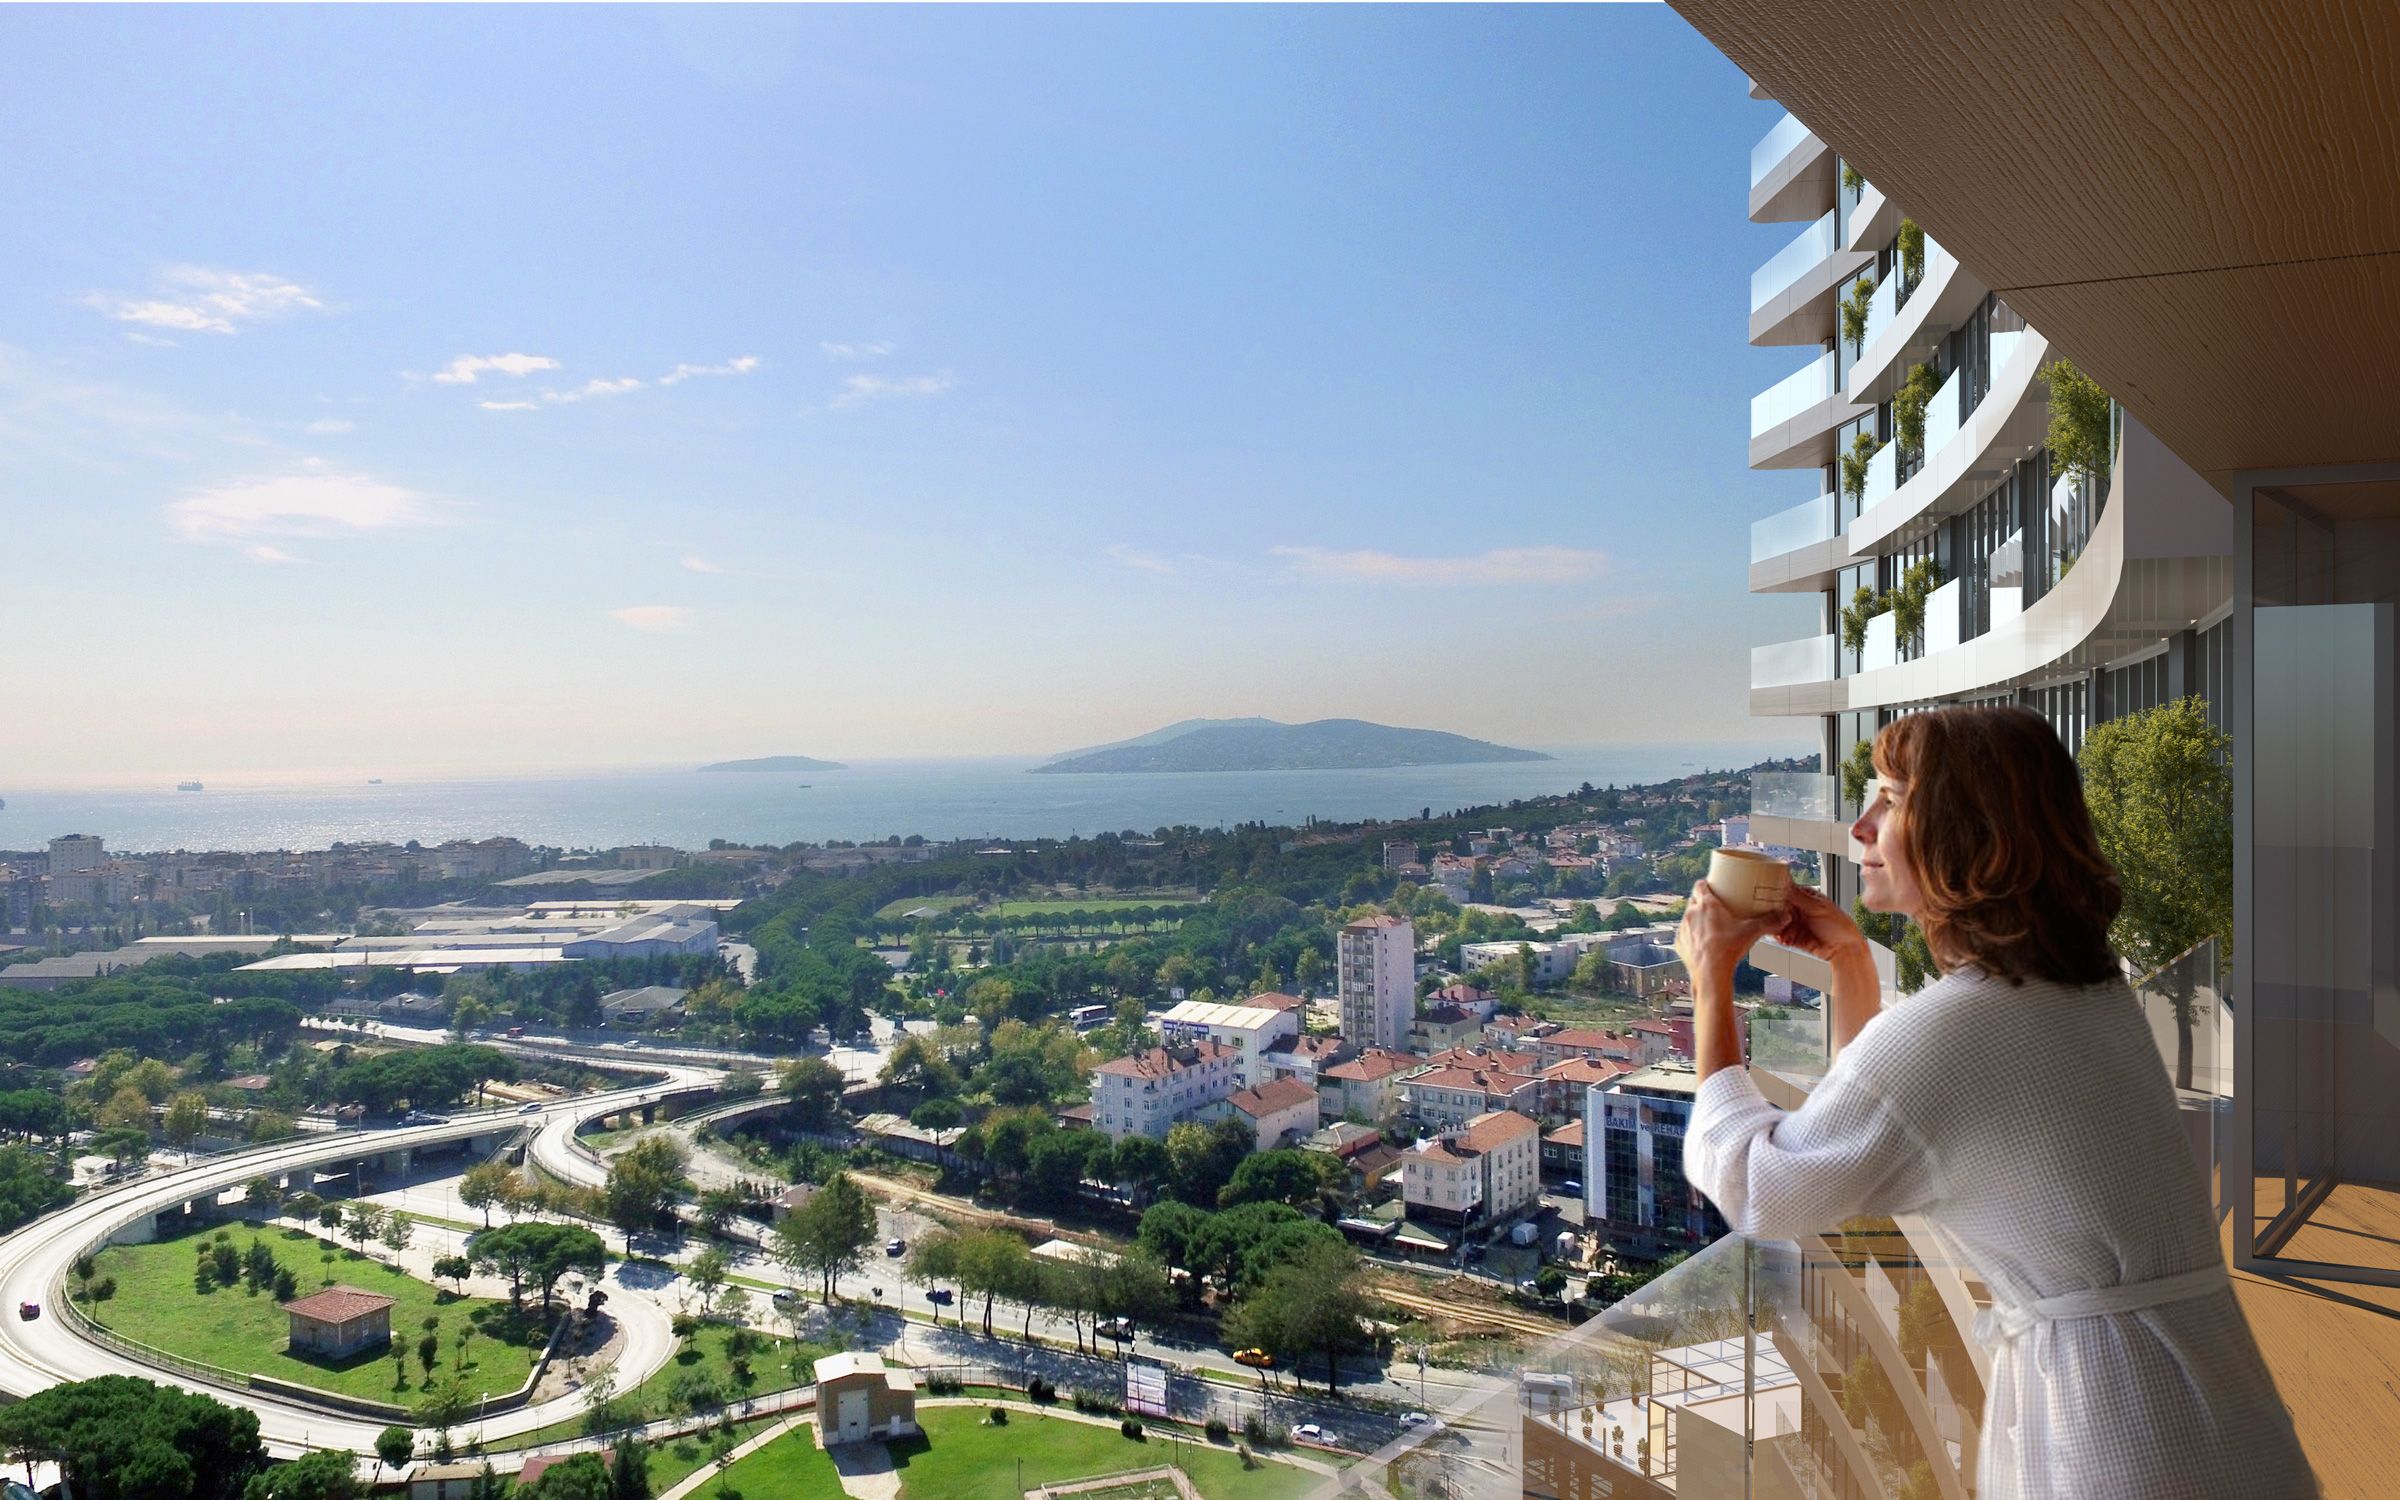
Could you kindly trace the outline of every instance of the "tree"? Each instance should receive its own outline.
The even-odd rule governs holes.
[[[60,1461],[68,1488],[78,1500],[237,1500],[266,1463],[255,1414],[226,1406],[202,1395],[124,1375],[55,1385],[0,1409],[0,1449],[19,1457]]]
[[[413,1238],[414,1222],[406,1215],[396,1211],[389,1214],[379,1235],[380,1243],[393,1254],[395,1266],[400,1255],[407,1247]]]
[[[0,1233],[10,1231],[38,1215],[63,1206],[73,1198],[72,1190],[57,1177],[49,1157],[23,1146],[12,1144],[0,1147]]]
[[[318,1450],[250,1477],[243,1493],[245,1500],[359,1500],[366,1492],[355,1476],[355,1459],[347,1450]]]
[[[670,1135],[655,1134],[643,1137],[611,1164],[602,1197],[608,1220],[628,1233],[673,1224],[673,1206],[692,1187],[684,1171],[689,1151]]]
[[[1327,1186],[1328,1176],[1324,1169],[1333,1161],[1319,1153],[1297,1150],[1273,1150],[1243,1158],[1219,1196],[1220,1205],[1230,1207],[1259,1202],[1281,1203],[1296,1208],[1316,1202]]]
[[[465,1255],[445,1255],[434,1260],[431,1266],[432,1274],[438,1279],[452,1280],[463,1295],[463,1282],[473,1269],[471,1260]]]
[[[1321,1358],[1329,1393],[1338,1390],[1340,1358],[1372,1347],[1368,1322],[1374,1307],[1364,1291],[1357,1252],[1337,1237],[1308,1245],[1296,1258],[1268,1273],[1260,1285],[1239,1303],[1225,1321],[1225,1338],[1236,1347],[1260,1347],[1281,1359]]]
[[[607,1466],[597,1453],[578,1453],[547,1469],[533,1485],[513,1491],[513,1500],[611,1500],[611,1481]]]
[[[2101,848],[2118,869],[2125,899],[2111,935],[2118,949],[2145,973],[2161,969],[2208,937],[2229,943],[2232,933],[2233,854],[2229,738],[2209,724],[2203,699],[2189,697],[2094,726],[2086,736],[2080,759],[2085,793]],[[2189,1089],[2192,1077],[2195,976],[2188,965],[2178,965],[2168,979],[2177,1028],[2176,1086]]]
[[[408,1428],[393,1424],[382,1430],[375,1441],[374,1450],[381,1463],[386,1467],[397,1469],[405,1467],[413,1456],[415,1447],[413,1434]]]
[[[841,1070],[822,1057],[808,1056],[789,1060],[779,1070],[781,1087],[790,1100],[793,1121],[805,1130],[825,1130],[838,1121],[842,1098],[847,1082]]]
[[[441,1341],[438,1332],[429,1330],[420,1335],[416,1345],[416,1352],[423,1375],[429,1380],[439,1358]]]
[[[806,1270],[821,1277],[821,1301],[830,1305],[841,1273],[858,1267],[877,1230],[873,1205],[846,1173],[836,1173],[775,1229],[779,1258],[796,1271]]]
[[[1036,1200],[1055,1207],[1072,1202],[1096,1152],[1104,1157],[1111,1151],[1106,1135],[1091,1129],[1054,1130],[1033,1140],[1028,1151],[1026,1185]]]
[[[519,1180],[514,1169],[504,1162],[488,1161],[470,1166],[462,1176],[458,1191],[461,1201],[471,1208],[481,1210],[486,1230],[491,1227],[491,1210],[511,1202],[518,1190]]]
[[[361,1251],[366,1243],[383,1233],[387,1220],[386,1211],[377,1205],[360,1200],[352,1202],[344,1217],[343,1232]]]
[[[178,1148],[187,1151],[208,1128],[208,1108],[205,1096],[196,1091],[185,1091],[174,1098],[166,1109],[162,1127],[165,1137]]]
[[[1168,1182],[1172,1171],[1172,1162],[1165,1144],[1148,1136],[1129,1135],[1115,1145],[1111,1166],[1116,1181],[1144,1196],[1155,1193]]]
[[[725,1286],[730,1272],[730,1260],[725,1251],[712,1244],[698,1252],[685,1268],[685,1277],[698,1295],[704,1310],[713,1302],[719,1289]]]
[[[527,1221],[479,1234],[472,1243],[473,1264],[509,1278],[512,1307],[521,1307],[522,1290],[528,1282],[540,1286],[544,1308],[548,1306],[557,1281],[573,1270],[595,1278],[606,1264],[607,1251],[598,1234],[580,1225]]]
[[[616,1443],[613,1459],[609,1466],[609,1500],[651,1500],[652,1489],[648,1471],[648,1448],[637,1434],[628,1434]]]
[[[1187,1121],[1170,1128],[1165,1142],[1170,1161],[1168,1191],[1177,1198],[1201,1206],[1213,1205],[1243,1159],[1250,1155],[1255,1144],[1248,1129],[1236,1120],[1223,1120],[1210,1127]]]
[[[1193,1243],[1210,1221],[1211,1215],[1205,1210],[1179,1200],[1168,1199],[1153,1205],[1143,1213],[1137,1232],[1137,1243],[1162,1264],[1190,1268]]]
[[[1027,1288],[1031,1279],[1032,1256],[1023,1238],[1003,1229],[975,1229],[958,1234],[955,1275],[963,1294],[983,1298],[983,1332],[991,1336],[994,1302],[1004,1298],[1013,1300]]]
[[[2046,443],[2059,472],[2087,481],[2106,470],[2111,462],[2112,431],[2111,399],[2105,389],[2066,359],[2060,357],[2040,371],[2049,391]]]

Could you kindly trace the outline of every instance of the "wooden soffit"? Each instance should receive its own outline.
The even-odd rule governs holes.
[[[2118,0],[1971,0],[1669,0],[1677,11],[2137,415],[2191,466],[2225,489],[2234,470],[2400,460],[2400,5],[2390,0]]]

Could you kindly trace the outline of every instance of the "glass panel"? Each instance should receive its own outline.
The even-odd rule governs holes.
[[[1751,436],[1756,437],[1796,417],[1834,394],[1834,351],[1827,349],[1805,366],[1753,398],[1751,416]]]
[[[1952,372],[1948,379],[1939,389],[1927,408],[1925,416],[1925,452],[1929,456],[1938,452],[1959,430],[1966,414],[1963,404],[1966,389],[1965,370],[1963,366]]]
[[[1809,820],[1831,820],[1839,816],[1836,782],[1833,776],[1812,772],[1754,772],[1751,777],[1751,811],[1754,816],[1760,815]]]
[[[1751,686],[1758,689],[1831,680],[1834,674],[1835,636],[1825,635],[1753,648]]]
[[[1756,562],[1782,555],[1830,538],[1836,533],[1835,517],[1836,493],[1830,492],[1752,524],[1751,561]]]
[[[1787,111],[1754,147],[1751,157],[1750,186],[1755,187],[1777,165],[1811,137],[1808,128]]]
[[[1755,313],[1810,269],[1822,263],[1836,248],[1835,213],[1830,212],[1805,228],[1764,264],[1755,270],[1752,278],[1750,308]]]

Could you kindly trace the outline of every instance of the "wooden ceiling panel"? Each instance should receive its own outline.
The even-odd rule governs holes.
[[[2296,0],[2270,7],[2239,0],[1981,0],[1949,5],[1897,0],[1671,0],[1679,12],[2138,414],[2186,460],[2221,483],[2234,468],[2400,458],[2400,380],[2394,372],[2400,327],[2400,5],[2386,0]]]

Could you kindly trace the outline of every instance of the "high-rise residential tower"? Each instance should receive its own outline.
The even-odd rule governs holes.
[[[1381,915],[1349,923],[1338,935],[1337,985],[1343,1038],[1353,1046],[1405,1050],[1415,1009],[1414,926],[1405,918]]]

